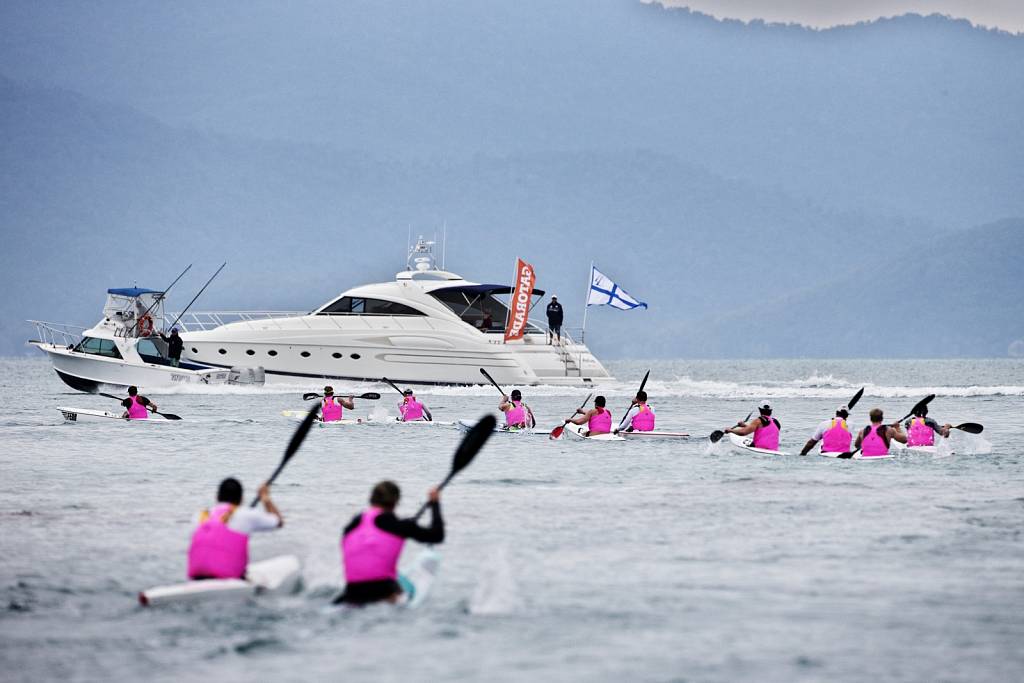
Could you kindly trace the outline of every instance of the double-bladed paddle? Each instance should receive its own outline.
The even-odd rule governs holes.
[[[630,404],[625,411],[616,430],[615,429],[616,433],[621,429],[634,403],[631,400]],[[638,393],[644,390],[647,381],[650,374],[650,370],[648,370],[643,379],[641,383],[640,387],[637,392]]]
[[[296,453],[310,430],[312,425],[317,419],[320,408],[320,403],[315,403],[307,414],[294,433],[285,451],[283,458],[266,483],[268,485],[272,484],[290,460]],[[251,507],[255,508],[260,500],[258,496],[251,502]]]
[[[725,433],[723,430],[715,430],[709,435],[709,439],[712,444],[716,443],[724,437]],[[744,424],[749,420],[753,413],[753,411],[748,413],[745,419],[739,422],[737,426]]]
[[[388,384],[404,397],[405,395],[404,391],[400,388],[393,382],[387,378],[383,376],[382,381]],[[428,409],[423,405],[423,412],[428,421],[432,421],[432,415]]]
[[[181,420],[182,418],[176,414],[166,413],[161,412],[154,410],[150,411],[161,416],[168,420]],[[100,395],[105,397],[110,398],[119,402],[123,402],[126,397],[121,397],[101,392],[96,392]]]
[[[348,398],[368,400],[377,400],[381,398],[380,394],[375,392],[368,392],[360,395],[338,394],[333,395],[340,398]],[[324,397],[323,395],[315,392],[310,392],[303,394],[303,400],[310,400]]]
[[[442,482],[437,486],[438,491],[443,490],[455,476],[472,462],[476,455],[493,433],[496,425],[496,420],[493,415],[488,414],[480,419],[463,439],[456,451],[453,458],[450,472]],[[430,505],[428,500],[419,510],[412,519],[416,520],[420,518]]]
[[[504,391],[484,368],[480,368],[480,371],[501,394],[504,398],[506,395]],[[536,425],[536,421],[531,409],[527,405],[525,408],[529,415],[531,424],[529,425],[530,429]]]
[[[552,439],[557,439],[561,437],[565,427],[565,423],[563,423],[554,428],[550,433],[549,438]],[[574,412],[573,417],[581,411],[586,406],[593,394],[591,392],[586,398],[582,405]]]
[[[976,423],[963,423],[950,428],[955,429],[968,433],[975,434],[980,434],[984,429],[983,425]]]
[[[846,403],[847,413],[849,414],[853,408],[863,395],[865,388],[863,387]],[[817,442],[812,439],[808,441],[800,455],[805,457]]]
[[[909,413],[892,424],[897,424],[910,417],[926,406],[935,398],[935,394],[931,394],[926,397],[917,403]],[[840,459],[849,459],[862,449],[861,448],[857,448],[852,451],[838,454],[836,457]]]

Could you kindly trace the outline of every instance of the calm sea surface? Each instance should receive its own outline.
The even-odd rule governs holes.
[[[4,681],[196,680],[227,681],[527,681],[1012,681],[1024,678],[1024,360],[695,362],[611,363],[618,381],[599,388],[618,417],[646,368],[653,368],[647,388],[661,427],[703,436],[746,415],[759,399],[770,399],[783,426],[782,448],[798,452],[814,427],[863,385],[868,388],[853,417],[858,426],[875,405],[895,419],[927,393],[937,393],[930,412],[941,422],[982,422],[982,437],[954,436],[955,455],[910,456],[872,463],[811,457],[760,458],[733,454],[702,439],[672,443],[556,443],[542,437],[497,435],[443,495],[448,532],[442,572],[427,603],[415,612],[382,607],[345,611],[325,606],[340,584],[339,529],[364,505],[372,483],[393,477],[406,494],[400,511],[414,513],[429,486],[443,478],[461,434],[451,426],[315,428],[273,490],[287,526],[250,542],[254,559],[293,552],[303,558],[306,589],[295,596],[228,608],[142,609],[135,603],[138,590],[183,579],[191,516],[211,503],[220,478],[237,475],[251,492],[273,470],[296,424],[281,416],[318,383],[261,390],[230,388],[195,394],[145,392],[184,421],[161,425],[64,423],[56,406],[114,409],[113,401],[69,391],[43,360],[0,360],[0,667]],[[436,388],[420,394],[439,421],[473,418],[497,408],[497,391],[480,388]],[[588,391],[542,387],[523,390],[543,426],[554,426],[580,403]],[[340,390],[379,391],[385,400],[358,404],[356,414],[395,409],[395,394],[387,385],[335,386]]]

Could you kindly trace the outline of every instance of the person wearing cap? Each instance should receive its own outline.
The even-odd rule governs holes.
[[[751,420],[745,424],[741,423],[733,427],[725,428],[723,432],[744,436],[753,434],[752,447],[774,451],[778,450],[781,425],[779,421],[772,416],[772,407],[767,401],[763,401],[758,407],[759,416]]]
[[[170,336],[160,333],[161,339],[168,344],[168,349],[167,354],[170,364],[174,367],[179,367],[180,363],[180,359],[183,349],[183,341],[179,335],[177,327],[171,329]]]
[[[836,408],[835,417],[821,421],[815,431],[802,450],[800,454],[806,456],[820,440],[822,453],[849,452],[854,430],[848,424],[849,409],[845,404]]]
[[[934,419],[927,417],[928,413],[927,404],[918,407],[911,418],[905,422],[905,426],[908,446],[933,446],[935,442],[935,433],[939,434],[945,438],[949,437],[952,424],[939,425]]]
[[[506,421],[505,429],[512,430],[531,428],[535,426],[535,420],[532,411],[528,405],[522,402],[522,396],[520,390],[516,389],[511,392],[511,396],[503,395],[499,408],[501,412],[505,413]]]
[[[331,386],[324,386],[324,395],[322,403],[321,418],[323,422],[341,421],[343,414],[343,408],[351,410],[354,409],[354,401],[352,397],[335,397],[333,387]]]
[[[432,421],[432,415],[425,405],[417,400],[411,388],[403,390],[403,401],[398,405],[401,416],[401,421],[405,422],[414,421]]]
[[[629,424],[624,430],[626,432],[643,431],[653,431],[655,427],[655,413],[652,407],[647,404],[648,397],[645,391],[640,390],[636,395],[629,409],[620,424]],[[615,433],[619,433],[619,429],[614,429]]]
[[[560,345],[560,332],[563,321],[563,309],[561,305],[558,301],[556,295],[552,295],[550,303],[547,305],[546,312],[548,323],[548,344],[551,345],[556,338]]]

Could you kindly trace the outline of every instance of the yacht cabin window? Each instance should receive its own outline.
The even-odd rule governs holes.
[[[369,298],[345,296],[332,303],[319,312],[318,315],[378,315],[407,316],[421,316],[425,314],[409,306],[400,303],[377,299]]]
[[[83,353],[121,359],[123,359],[113,340],[85,337],[73,350]]]

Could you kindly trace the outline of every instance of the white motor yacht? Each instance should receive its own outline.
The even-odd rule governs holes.
[[[268,381],[308,378],[378,381],[382,378],[409,384],[481,384],[480,368],[485,368],[501,385],[516,386],[549,384],[576,385],[611,379],[606,369],[584,344],[562,335],[561,343],[549,344],[545,330],[531,322],[523,339],[505,342],[503,333],[508,307],[499,297],[511,293],[509,285],[473,283],[458,275],[435,267],[431,243],[420,239],[411,250],[406,269],[396,274],[394,281],[353,287],[311,312],[284,314],[277,312],[195,312],[183,318],[184,359],[197,364],[222,367],[257,364],[265,369]],[[534,289],[534,306],[545,292]]]
[[[226,368],[183,360],[176,365],[168,356],[168,345],[159,333],[164,322],[163,292],[135,287],[108,289],[102,318],[92,329],[33,320],[40,338],[28,342],[47,354],[60,378],[69,386],[79,391],[96,392],[104,385],[119,389],[133,385],[146,389],[151,389],[192,384],[263,384],[263,376],[260,368]]]

